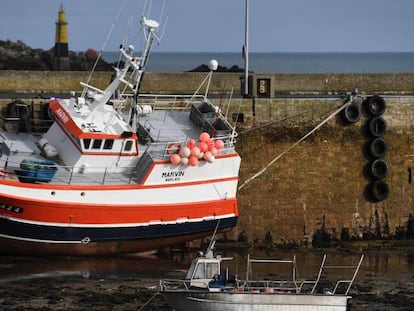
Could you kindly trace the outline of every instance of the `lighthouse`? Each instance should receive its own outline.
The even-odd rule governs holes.
[[[55,41],[53,63],[53,70],[70,70],[69,58],[68,39],[68,34],[67,23],[63,6],[61,2],[58,15],[58,19],[56,23],[56,28]]]

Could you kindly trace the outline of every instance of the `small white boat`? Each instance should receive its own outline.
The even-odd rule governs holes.
[[[324,255],[317,277],[313,280],[300,280],[297,276],[296,256],[291,260],[253,259],[248,256],[246,278],[241,280],[235,276],[230,276],[227,271],[221,271],[221,261],[233,259],[213,255],[214,241],[210,246],[206,255],[202,255],[193,260],[187,274],[186,278],[182,280],[163,279],[160,283],[160,291],[175,311],[188,310],[195,310],[210,311],[214,310],[227,311],[269,311],[346,311],[348,301],[351,297],[348,294],[363,261],[363,254],[356,265],[346,266],[334,266],[326,264],[326,255]],[[265,279],[257,280],[253,278],[252,271],[253,264],[262,264],[267,263],[283,265],[290,265],[292,273],[290,278],[281,280]],[[325,288],[326,284],[322,281],[323,272],[329,269],[347,269],[352,271],[351,278],[337,280],[332,288]]]

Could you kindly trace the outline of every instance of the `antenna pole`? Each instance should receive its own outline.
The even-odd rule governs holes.
[[[220,221],[220,220],[219,218],[215,228],[212,238],[210,241],[209,245],[207,249],[208,250],[210,250],[213,246],[214,248],[215,240],[215,236],[219,227]]]
[[[245,0],[245,41],[243,53],[244,54],[245,68],[245,77],[244,92],[244,96],[248,96],[249,84],[248,80],[249,70],[248,71],[249,64],[249,54],[248,41],[249,19],[249,0]]]

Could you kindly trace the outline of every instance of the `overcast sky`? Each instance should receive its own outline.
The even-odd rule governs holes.
[[[413,33],[414,29],[414,0],[250,0],[250,52],[333,52],[414,51]],[[165,11],[168,16],[165,32],[160,45],[155,47],[154,51],[240,52],[244,41],[244,12],[245,0],[168,0]],[[132,15],[136,22],[140,16],[144,6],[145,0],[63,0],[69,31],[69,49],[76,51],[84,51],[88,48],[101,49],[122,3],[126,1],[125,9],[115,26],[116,31],[125,31],[128,27],[128,17]],[[54,44],[55,24],[61,0],[3,0],[1,4],[0,17],[0,40],[21,40],[34,48],[50,49]],[[104,50],[116,51],[124,37],[115,31]],[[163,0],[153,0],[151,13],[153,19],[159,19]]]

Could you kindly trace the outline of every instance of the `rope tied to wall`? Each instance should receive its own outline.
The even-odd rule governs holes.
[[[305,135],[296,142],[290,146],[271,161],[258,172],[251,177],[244,181],[238,188],[239,191],[255,179],[267,171],[267,169],[271,166],[278,160],[296,146],[307,138],[326,123],[331,119],[334,117],[349,105],[353,102],[349,101],[331,114],[315,127]]]

